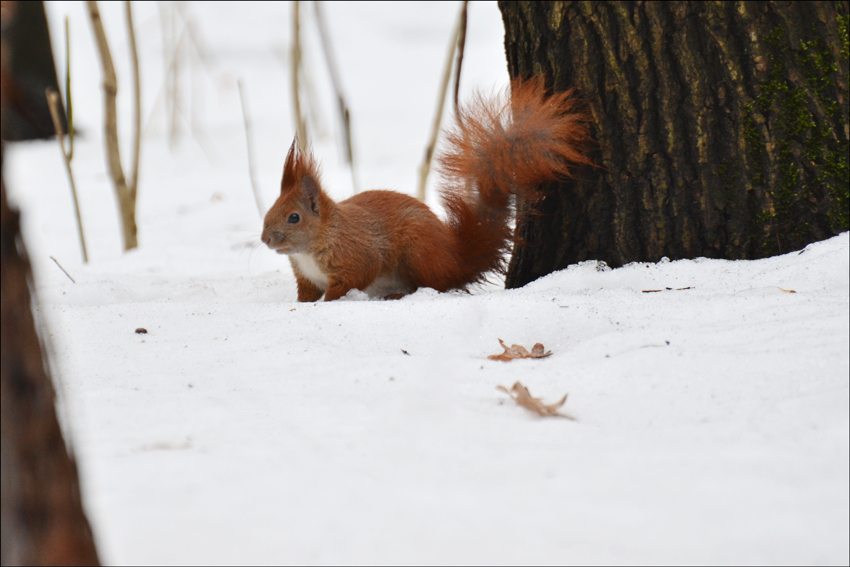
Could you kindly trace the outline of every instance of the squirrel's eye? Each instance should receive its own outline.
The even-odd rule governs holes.
[[[299,222],[300,218],[300,216],[296,213],[292,213],[288,218],[288,223],[293,224],[295,224]]]

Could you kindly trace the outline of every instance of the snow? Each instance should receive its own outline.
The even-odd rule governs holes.
[[[6,178],[12,199],[22,207],[25,236],[36,275],[37,302],[60,393],[60,410],[79,460],[84,498],[103,560],[114,564],[427,563],[791,563],[848,564],[850,466],[850,244],[847,233],[777,257],[756,261],[688,260],[630,265],[612,271],[591,261],[548,276],[516,291],[486,285],[470,295],[422,290],[399,301],[369,301],[361,293],[330,303],[298,304],[289,262],[258,244],[261,224],[249,185],[244,131],[236,81],[242,79],[252,116],[256,169],[266,207],[274,200],[284,156],[293,136],[288,64],[290,4],[186,4],[206,61],[183,65],[183,134],[171,149],[164,112],[160,3],[134,3],[143,69],[145,131],[139,193],[139,249],[124,255],[101,147],[99,69],[81,3],[47,3],[55,51],[62,76],[62,17],[71,15],[75,118],[84,135],[76,139],[74,166],[91,263],[81,261],[67,180],[55,141],[7,147]],[[352,115],[360,186],[414,192],[457,4],[339,4],[324,6]],[[311,11],[305,8],[305,50],[314,98],[314,148],[323,166],[325,186],[339,199],[352,191]],[[461,97],[506,85],[500,16],[495,5],[472,3]],[[129,83],[121,5],[100,5],[118,69],[123,148],[129,148]],[[563,410],[579,421],[533,416],[494,388],[519,381],[548,403],[570,393]],[[486,357],[501,352],[498,339],[528,347],[539,341],[555,354],[546,359],[497,362]],[[51,255],[75,278],[75,284],[58,269]]]

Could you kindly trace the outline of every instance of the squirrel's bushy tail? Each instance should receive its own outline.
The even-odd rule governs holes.
[[[459,111],[455,128],[446,134],[447,147],[439,158],[440,170],[447,182],[442,189],[442,199],[448,214],[448,223],[456,236],[458,259],[462,273],[458,287],[481,282],[488,272],[504,271],[504,259],[513,237],[509,221],[511,194],[533,201],[539,197],[537,188],[543,183],[571,175],[573,168],[591,163],[585,152],[588,136],[588,117],[571,90],[547,96],[542,76],[526,81],[518,79],[512,82],[510,95],[487,99],[477,94],[471,105]]]

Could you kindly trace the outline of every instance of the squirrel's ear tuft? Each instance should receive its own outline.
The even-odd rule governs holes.
[[[300,182],[301,192],[301,199],[305,206],[315,214],[319,216],[320,187],[316,181],[310,174],[303,176]]]
[[[281,194],[300,193],[305,204],[318,215],[319,196],[321,191],[319,180],[320,176],[318,167],[312,154],[309,149],[304,151],[298,149],[297,135],[290,147],[286,158],[281,185]]]
[[[281,192],[285,191],[285,188],[294,186],[296,181],[295,174],[296,176],[297,146],[297,135],[293,140],[293,141],[288,151],[285,162],[284,167],[281,185]]]

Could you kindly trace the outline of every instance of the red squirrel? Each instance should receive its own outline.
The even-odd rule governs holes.
[[[261,241],[278,253],[288,255],[297,281],[298,302],[339,299],[355,288],[375,297],[398,298],[425,286],[443,292],[484,282],[490,273],[504,271],[506,254],[513,240],[511,194],[533,201],[539,197],[538,185],[570,174],[573,167],[590,163],[582,148],[588,137],[587,120],[571,90],[547,96],[542,76],[528,81],[514,80],[509,96],[483,97],[478,95],[470,106],[459,110],[455,128],[446,133],[447,146],[437,162],[443,178],[439,192],[448,217],[442,222],[425,204],[406,194],[384,190],[364,191],[336,204],[322,189],[318,167],[311,153],[299,152],[294,141],[285,160],[280,196],[265,216]]]

